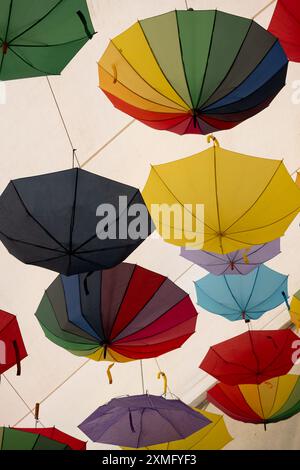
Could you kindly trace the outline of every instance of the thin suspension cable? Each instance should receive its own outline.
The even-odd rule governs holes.
[[[276,0],[271,0],[271,1],[257,12],[252,18],[253,19],[254,19],[262,13],[274,3],[275,3]]]
[[[49,78],[50,77],[46,76],[47,81],[57,109],[67,136],[69,141],[72,148],[73,155],[72,157],[72,161],[75,159],[80,169],[81,166],[76,153],[76,149],[75,149],[69,132],[67,128],[66,123],[63,116],[62,112],[59,105],[55,94]]]
[[[185,0],[186,9],[188,10],[189,8],[187,0]]]
[[[82,163],[81,168],[83,168],[95,158],[109,145],[126,130],[137,120],[133,119],[116,133],[113,137],[102,146],[92,155],[85,161]]]
[[[141,376],[142,386],[142,391],[144,395],[145,393],[145,389],[144,376],[143,365],[143,361],[141,358],[140,363]]]

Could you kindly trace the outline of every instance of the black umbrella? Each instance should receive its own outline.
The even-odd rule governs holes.
[[[0,239],[11,254],[26,264],[35,265],[68,275],[114,267],[130,255],[152,231],[151,219],[139,190],[135,188],[77,168],[64,171],[14,180],[9,183],[0,198]]]

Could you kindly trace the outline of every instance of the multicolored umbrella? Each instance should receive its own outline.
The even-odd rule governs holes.
[[[86,450],[86,443],[60,431],[54,427],[52,428],[37,428],[33,429],[29,428],[16,428],[2,427],[0,430],[0,450],[81,450]]]
[[[288,297],[287,290],[287,284],[288,276],[284,275],[262,265],[247,275],[227,276],[229,275],[218,276],[210,274],[195,282],[198,305],[211,312],[222,316],[231,321],[244,320],[246,321],[259,319],[266,311],[273,309],[285,301]]]
[[[31,0],[1,0],[0,25],[0,80],[9,80],[59,74],[77,53],[95,33],[91,20],[86,0],[45,0],[41,1]]]
[[[13,315],[4,311],[0,310],[0,375],[14,366],[17,365],[17,375],[21,375],[21,361],[28,356],[25,347],[16,317]]]
[[[177,441],[185,438],[205,427],[211,422],[208,418],[189,407],[179,400],[170,400],[160,396],[146,394],[112,399],[108,404],[101,406],[96,410],[84,421],[78,427],[83,432],[94,442],[104,443],[106,444],[136,448],[149,446],[166,442]]]
[[[99,62],[100,87],[115,107],[153,128],[172,131],[178,134],[206,134],[220,130],[232,128],[267,107],[285,84],[288,60],[277,39],[252,20],[228,14],[218,10],[198,11],[174,11],[140,21],[112,40]]]
[[[76,355],[88,357],[97,361],[101,360],[124,362],[131,360],[155,357],[180,347],[195,331],[197,313],[187,293],[178,287],[166,277],[133,264],[123,263],[112,269],[68,277],[61,275],[48,288],[37,310],[36,315],[48,339]]]
[[[240,274],[244,275],[249,273],[261,264],[262,264],[276,256],[280,253],[280,238],[271,242],[260,245],[254,246],[250,248],[242,250],[238,250],[224,255],[205,251],[203,250],[195,250],[182,247],[181,250],[181,256],[215,275],[233,275]]]
[[[227,429],[223,416],[194,408],[194,410],[211,421],[212,422],[202,429],[184,439],[151,446],[143,447],[136,449],[127,447],[123,447],[124,450],[198,450],[222,450],[227,444],[233,440]]]
[[[251,384],[232,386],[221,383],[219,383],[206,393],[208,400],[218,408],[234,419],[244,422],[257,424],[264,423],[264,424],[281,421],[289,418],[296,414],[300,411],[300,376],[294,375],[284,375],[270,380],[259,385]]]
[[[164,240],[171,244],[223,254],[271,241],[282,236],[300,210],[300,191],[289,174],[282,160],[275,160],[267,158],[256,158],[222,149],[214,137],[214,146],[196,155],[168,163],[153,166],[143,192],[143,196],[157,229]],[[157,211],[158,206],[162,211]],[[169,216],[172,211],[173,217]]]
[[[76,168],[68,170],[11,181],[0,197],[0,239],[11,254],[24,263],[38,266],[68,275],[110,268],[117,265],[129,256],[144,240],[152,230],[150,218],[139,190],[135,188],[80,169]],[[136,204],[145,209],[146,219],[140,233],[134,232],[131,237],[130,225],[136,223],[136,217],[132,214]],[[97,216],[99,206],[106,209],[111,208],[107,221],[104,217]],[[112,233],[105,232],[105,228],[98,229],[99,222],[112,228]]]
[[[290,304],[290,308],[289,311],[292,323],[296,326],[296,330],[298,334],[300,327],[300,290],[298,290],[293,296]]]
[[[293,344],[300,338],[288,328],[283,330],[277,330],[249,331],[217,344],[210,347],[209,351],[201,363],[199,367],[223,383],[231,385],[246,384],[259,384],[266,381],[271,378],[286,374],[290,371],[294,364],[292,358],[294,350]]]
[[[299,0],[277,0],[277,4],[268,29],[274,36],[278,37],[281,44],[290,61],[300,62],[300,7]]]

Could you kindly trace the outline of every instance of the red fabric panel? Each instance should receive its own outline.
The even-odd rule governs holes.
[[[300,4],[299,0],[278,0],[275,10],[268,29],[275,36],[279,38],[280,42],[290,61],[300,62]]]
[[[231,386],[219,383],[207,392],[207,399],[219,409],[232,418],[244,422],[248,422],[258,424],[264,422],[249,406],[245,400],[238,386]]]
[[[0,324],[1,328],[0,335],[0,339],[5,345],[5,358],[2,358],[2,348],[1,346],[0,365],[0,374],[1,374],[8,370],[16,364],[16,353],[13,342],[16,341],[19,350],[20,360],[21,360],[28,356],[25,347],[18,324],[16,317],[6,312],[0,311]]]
[[[141,267],[137,266],[134,272],[120,308],[110,335],[110,341],[120,333],[125,327],[140,311],[153,296],[159,288],[166,278],[159,274],[152,272]]]
[[[123,355],[132,359],[144,359],[156,357],[171,351],[179,347],[186,342],[190,335],[189,334],[168,341],[153,345],[154,344],[139,346],[125,346],[125,347],[113,344],[109,347],[118,353]]]
[[[53,427],[54,428],[13,428],[20,431],[22,431],[40,435],[48,438],[60,443],[68,445],[72,450],[86,450],[86,443],[67,434]]]

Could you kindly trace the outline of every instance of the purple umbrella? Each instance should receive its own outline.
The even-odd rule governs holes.
[[[144,394],[113,399],[107,404],[98,408],[82,423],[78,426],[92,441],[116,446],[138,448],[183,439],[196,432],[208,425],[211,421],[192,409],[179,400],[170,400],[160,396]]]
[[[190,250],[182,247],[180,255],[205,269],[211,273],[217,275],[221,275],[240,274],[244,275],[249,273],[261,264],[262,264],[276,256],[280,253],[280,239],[275,240],[264,244],[254,246],[249,249],[238,250],[224,255],[205,251],[203,250]]]

